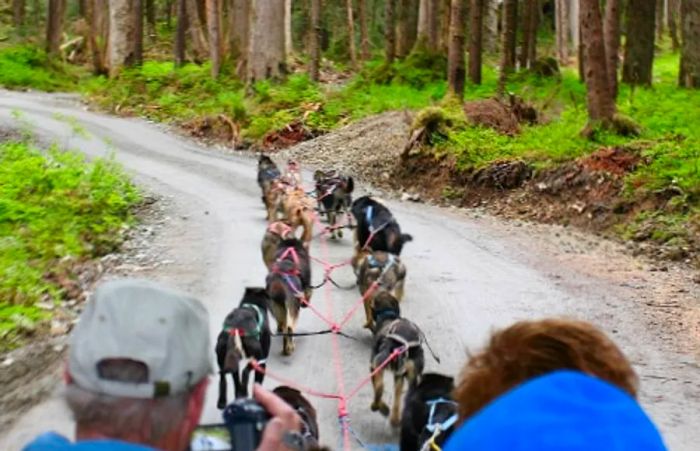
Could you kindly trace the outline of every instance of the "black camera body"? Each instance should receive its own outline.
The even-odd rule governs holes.
[[[210,424],[200,425],[195,431],[188,451],[255,451],[261,442],[264,429],[271,417],[265,409],[253,399],[247,398],[238,398],[226,407],[223,413],[224,424]]]
[[[271,418],[268,412],[257,402],[253,399],[249,398],[238,398],[227,406],[223,413],[223,417],[226,428],[229,432],[231,439],[232,451],[254,451],[260,444],[265,426]]]

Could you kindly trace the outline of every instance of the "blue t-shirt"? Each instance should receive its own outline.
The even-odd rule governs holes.
[[[154,451],[154,448],[144,446],[116,440],[106,439],[79,441],[75,443],[71,443],[68,439],[54,432],[49,432],[40,435],[35,440],[24,447],[23,451],[62,451],[66,450],[77,451]]]

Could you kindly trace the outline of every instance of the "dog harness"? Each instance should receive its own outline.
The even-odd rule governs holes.
[[[244,330],[244,329],[232,327],[225,322],[223,326],[224,330],[231,335],[237,334],[242,337],[247,336],[257,339],[259,339],[263,329],[265,316],[261,309],[257,305],[249,303],[243,303],[240,308],[246,308],[250,309],[254,311],[257,317],[257,321],[255,329],[250,333]]]
[[[276,178],[280,176],[281,174],[279,170],[274,168],[267,168],[261,172],[271,178]]]
[[[398,315],[396,311],[392,309],[386,308],[388,309],[384,309],[376,311],[375,312],[375,317],[376,315],[375,322],[378,323],[378,324],[387,319],[391,319],[395,320],[398,319]]]
[[[370,254],[368,257],[368,264],[373,268],[378,268],[391,267],[395,263],[396,257],[392,254],[388,252],[388,257],[387,261],[383,263],[378,260],[374,255]]]
[[[426,430],[431,433],[430,438],[421,446],[420,451],[442,451],[440,447],[435,442],[436,438],[443,432],[447,430],[455,424],[458,419],[457,412],[441,423],[434,423],[434,416],[437,405],[442,404],[450,404],[456,406],[454,401],[441,398],[436,399],[427,401],[426,404],[430,406],[428,422],[425,427]]]
[[[456,407],[457,403],[451,400],[440,397],[426,402],[426,405],[430,406],[428,421],[425,427],[432,435],[438,430],[437,436],[441,432],[445,431],[455,424],[458,419],[457,413],[455,413],[441,423],[434,423],[434,417],[437,406],[441,404],[447,404]]]
[[[401,319],[397,318],[389,325],[386,337],[396,341],[400,343],[408,349],[421,346],[422,342],[420,339],[416,340],[408,341],[402,336],[396,333],[396,329]]]

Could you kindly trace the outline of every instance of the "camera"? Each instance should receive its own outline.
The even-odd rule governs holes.
[[[253,451],[259,446],[265,426],[271,417],[267,412],[259,403],[252,399],[248,398],[240,398],[227,406],[223,413],[224,422],[229,432],[233,451]]]
[[[254,451],[260,444],[265,426],[271,417],[263,407],[253,399],[247,398],[238,398],[225,408],[223,412],[224,424],[200,425],[195,432],[190,447],[190,451]]]

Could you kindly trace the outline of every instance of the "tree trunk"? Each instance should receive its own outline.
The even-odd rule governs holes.
[[[441,9],[439,29],[440,31],[439,42],[439,46],[440,50],[446,54],[449,52],[450,39],[451,13],[451,0],[441,0]]]
[[[609,87],[612,97],[617,98],[618,88],[617,76],[618,72],[619,50],[621,37],[620,26],[620,9],[618,0],[607,0],[605,8],[604,29],[604,34],[607,65],[607,71],[609,79]]]
[[[49,0],[48,9],[46,43],[46,52],[51,56],[58,56],[60,52],[60,47],[62,36],[62,30],[66,4],[64,0]]]
[[[213,78],[217,78],[220,72],[221,60],[221,45],[219,24],[220,26],[219,9],[218,0],[206,0],[207,23],[209,39],[209,51],[211,62],[211,73]]]
[[[346,0],[346,13],[347,23],[348,45],[348,50],[351,63],[353,68],[357,68],[357,57],[355,41],[355,36],[353,6],[353,0]]]
[[[134,62],[134,50],[135,24],[133,18],[133,8],[130,0],[110,0],[109,23],[109,35],[110,39],[108,48],[109,50],[109,73],[110,77],[115,77],[124,66],[131,66]]]
[[[483,11],[483,0],[470,0],[470,34],[469,63],[469,74],[471,82],[475,84],[481,84],[482,48]]]
[[[515,69],[516,59],[517,32],[518,16],[518,0],[504,0],[503,5],[503,38],[502,72],[509,73]]]
[[[556,46],[558,59],[561,65],[567,65],[569,61],[569,5],[568,0],[556,0],[555,9]]]
[[[284,0],[285,4],[285,20],[284,24],[285,40],[285,52],[287,59],[291,56],[293,52],[292,27],[292,0]]]
[[[625,54],[622,78],[624,82],[637,85],[651,85],[654,50],[656,1],[648,0],[629,0],[627,10],[627,37],[625,47]]]
[[[321,34],[321,0],[311,0],[311,6],[310,10],[311,20],[311,32],[309,38],[309,53],[310,57],[309,72],[311,79],[315,81],[319,81],[321,48],[320,44]]]
[[[250,8],[251,0],[231,0],[229,16],[229,26],[230,30],[229,39],[229,45],[231,54],[231,58],[238,62],[238,71],[239,75],[245,75],[246,71],[245,67],[247,59],[250,30]]]
[[[86,14],[88,18],[90,31],[88,43],[92,59],[93,71],[94,75],[104,75],[108,74],[106,56],[109,37],[108,33],[109,27],[109,6],[107,0],[88,0],[86,3]]]
[[[419,7],[416,46],[418,50],[434,52],[438,51],[438,34],[437,29],[439,0],[420,0]]]
[[[536,50],[537,32],[539,20],[539,0],[526,0],[523,4],[523,15],[522,19],[523,27],[523,35],[520,59],[520,68],[529,68],[536,58]]]
[[[145,0],[146,13],[147,33],[151,42],[156,42],[156,9],[155,0]]]
[[[680,46],[678,31],[678,18],[680,7],[680,0],[668,0],[668,4],[667,19],[669,32],[672,42],[672,47],[674,52],[679,50]]]
[[[519,65],[521,69],[527,69],[528,63],[530,36],[530,30],[531,22],[530,15],[532,11],[530,4],[531,0],[523,0],[522,5],[521,23],[522,33],[521,44],[519,58]]]
[[[514,71],[516,59],[516,44],[517,22],[517,14],[518,0],[504,0],[503,5],[503,20],[502,45],[499,79],[497,93],[499,97],[503,97],[505,91],[505,87],[508,75]]]
[[[185,59],[186,37],[186,33],[188,26],[188,22],[186,0],[177,0],[177,20],[174,50],[174,62],[176,67],[184,66]]]
[[[13,23],[14,27],[19,28],[24,24],[25,14],[26,8],[26,4],[25,0],[12,0],[13,16]]]
[[[665,8],[665,0],[656,0],[656,12],[655,10],[656,18],[655,26],[656,28],[656,38],[660,43],[663,39],[665,28],[664,16]]]
[[[395,0],[385,0],[385,54],[387,63],[390,64],[394,61],[396,54],[396,38],[395,15]]]
[[[143,37],[144,25],[143,16],[144,18],[143,0],[132,0],[132,4],[134,27],[134,40],[133,44],[134,48],[134,57],[133,64],[138,65],[142,65],[143,61]]]
[[[485,12],[484,21],[484,50],[488,53],[495,54],[497,51],[499,43],[498,27],[499,23],[498,10],[499,2],[496,0],[484,0],[484,14]]]
[[[360,35],[361,57],[364,60],[368,60],[370,57],[370,53],[369,38],[367,24],[367,15],[366,0],[358,0],[358,7],[360,31]]]
[[[439,0],[430,0],[429,4],[430,12],[430,17],[428,35],[428,39],[429,48],[434,51],[438,51],[440,42],[439,25],[440,8],[440,4]]]
[[[679,76],[679,85],[682,87],[700,89],[700,0],[681,0],[681,29],[682,39],[681,56]]]
[[[531,0],[530,5],[531,10],[530,15],[529,37],[528,52],[528,67],[531,67],[537,58],[537,34],[539,26],[539,22],[541,11],[540,4],[540,0]]]
[[[416,40],[417,14],[417,8],[418,4],[417,0],[398,0],[397,23],[397,34],[396,55],[400,58],[407,56],[410,52]]]
[[[615,110],[615,104],[609,88],[609,81],[605,51],[602,18],[600,9],[599,0],[580,0],[580,19],[581,41],[584,47],[585,69],[585,77],[587,85],[587,103],[590,125],[597,123],[611,124]]]
[[[250,13],[251,21],[250,25],[249,50],[247,57],[247,82],[252,83],[259,80],[282,77],[286,72],[285,55],[285,40],[284,23],[285,19],[284,2],[277,0],[252,0]]]
[[[451,0],[450,27],[450,39],[448,55],[448,84],[451,93],[461,99],[463,98],[466,72],[464,55],[465,47],[465,27],[464,0]]]
[[[208,47],[207,38],[204,32],[202,22],[200,19],[200,15],[196,0],[186,0],[187,13],[189,30],[191,37],[193,54],[196,62],[200,62],[204,60],[208,54]]]

